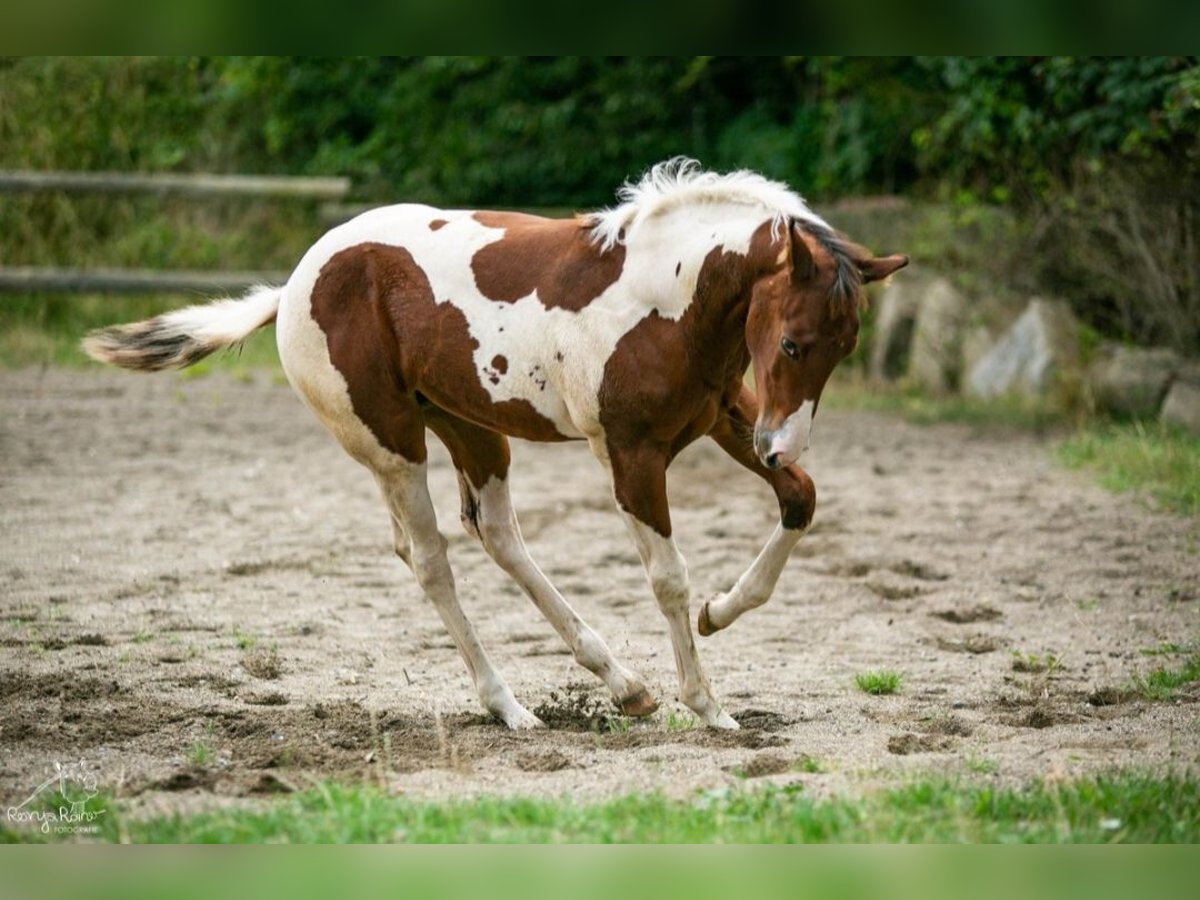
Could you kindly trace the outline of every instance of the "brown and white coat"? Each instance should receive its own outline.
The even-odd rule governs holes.
[[[447,446],[459,474],[464,524],[550,621],[582,665],[602,679],[627,715],[647,715],[658,706],[639,677],[623,665],[550,583],[526,552],[508,492],[509,435],[538,441],[585,440],[612,477],[614,495],[644,563],[653,593],[669,625],[683,701],[711,726],[736,728],[713,695],[697,655],[689,617],[690,591],[686,566],[671,536],[664,472],[679,450],[705,434],[773,486],[780,503],[781,521],[757,558],[727,594],[699,610],[698,631],[710,635],[769,598],[792,548],[811,520],[816,497],[811,479],[794,464],[804,449],[825,379],[856,342],[860,286],[906,264],[905,257],[876,258],[838,236],[789,189],[748,172],[714,175],[680,159],[654,167],[639,184],[624,187],[619,207],[590,216],[555,221],[516,213],[440,210],[410,203],[373,210],[327,233],[303,257],[284,287],[95,333],[85,345],[95,357],[137,369],[185,365],[275,319],[280,358],[291,385],[348,452],[373,472],[392,516],[396,552],[409,565],[461,651],[484,706],[514,729],[539,725],[496,671],[462,611],[426,484],[426,433],[430,430]],[[762,404],[742,383],[751,363]]]

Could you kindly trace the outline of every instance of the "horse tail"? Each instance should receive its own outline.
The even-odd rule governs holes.
[[[254,331],[275,320],[283,288],[261,285],[251,288],[241,299],[226,299],[189,307],[134,323],[103,328],[90,332],[81,343],[83,351],[98,361],[134,370],[155,371],[192,365],[217,350],[240,342]]]

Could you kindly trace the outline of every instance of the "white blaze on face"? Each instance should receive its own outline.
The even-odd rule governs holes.
[[[787,417],[781,426],[772,436],[768,448],[768,456],[777,455],[782,465],[793,463],[808,448],[815,405],[812,400],[805,400],[798,409]]]

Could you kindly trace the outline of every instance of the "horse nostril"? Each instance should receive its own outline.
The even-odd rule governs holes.
[[[771,453],[765,458],[765,463],[768,468],[774,470],[780,467],[780,453]]]

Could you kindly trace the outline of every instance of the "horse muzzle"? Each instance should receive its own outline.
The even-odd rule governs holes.
[[[777,470],[795,462],[809,447],[814,407],[814,401],[806,400],[775,429],[756,427],[754,445],[756,454],[765,467],[771,470]]]

